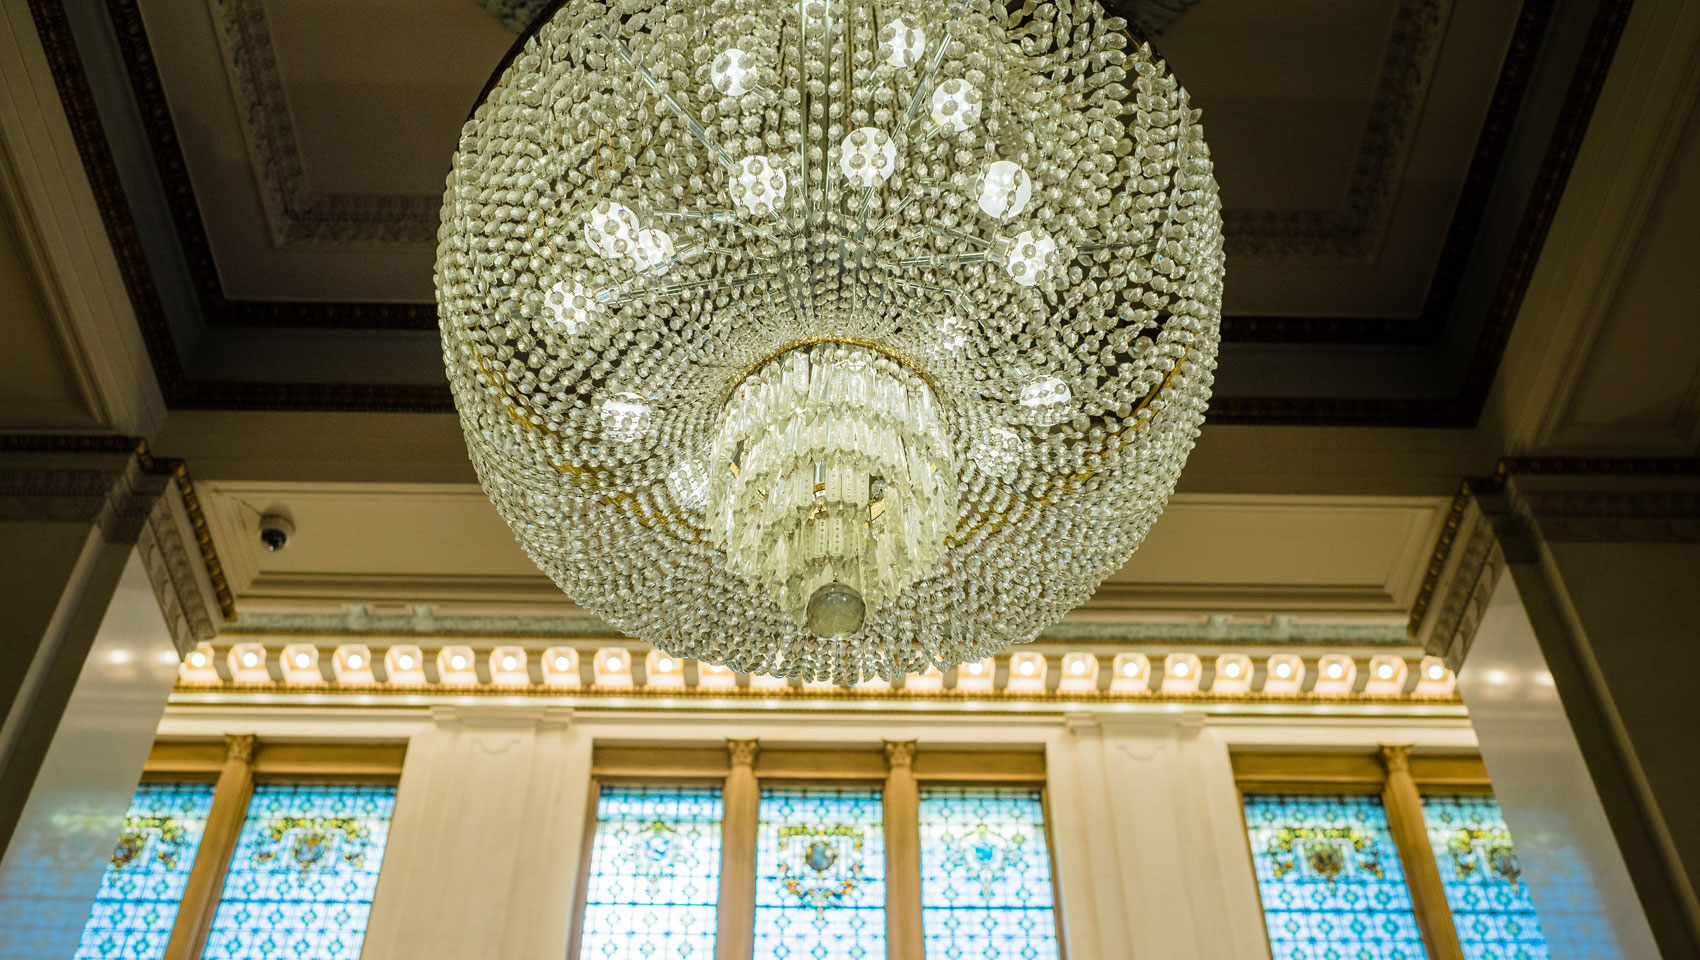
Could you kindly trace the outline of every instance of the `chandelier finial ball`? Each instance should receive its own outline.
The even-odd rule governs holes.
[[[835,582],[822,585],[809,599],[806,612],[808,629],[816,636],[825,638],[849,636],[861,628],[865,617],[865,605],[859,593],[845,584]]]

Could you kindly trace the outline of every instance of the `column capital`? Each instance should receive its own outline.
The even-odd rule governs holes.
[[[911,767],[916,750],[917,742],[913,740],[903,741],[897,741],[885,740],[883,745],[888,767],[893,769]]]
[[[1409,773],[1409,761],[1412,745],[1394,745],[1384,744],[1379,746],[1379,755],[1384,767],[1389,775],[1396,773]]]
[[[248,764],[252,763],[257,737],[253,734],[227,734],[225,738],[226,752],[226,760]]]
[[[755,739],[726,739],[729,759],[733,767],[752,767],[759,752],[759,741]]]

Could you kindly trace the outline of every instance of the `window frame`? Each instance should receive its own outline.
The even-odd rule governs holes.
[[[223,882],[247,816],[247,808],[255,783],[280,782],[398,785],[407,748],[406,741],[320,741],[289,739],[260,739],[252,735],[228,735],[222,740],[200,739],[156,740],[143,767],[142,782],[214,782],[212,807],[164,955],[165,960],[198,960],[204,951],[223,892]]]
[[[757,792],[767,786],[816,787],[878,786],[886,825],[888,852],[894,811],[918,837],[920,791],[935,786],[1037,789],[1040,795],[1052,895],[1054,932],[1059,960],[1068,960],[1063,920],[1064,909],[1057,868],[1055,835],[1044,748],[963,749],[954,745],[929,748],[912,741],[904,742],[914,749],[908,767],[901,768],[888,762],[885,746],[852,743],[830,748],[779,743],[761,743],[752,767]],[[593,744],[588,796],[566,960],[578,960],[582,946],[582,933],[600,795],[604,785],[720,786],[725,791],[734,766],[728,746],[692,741],[678,744],[607,742]],[[894,861],[889,851],[886,867],[888,929],[894,911],[914,911],[913,930],[921,931],[921,859],[918,847],[913,856]],[[898,769],[907,769],[917,804],[891,806],[891,779]],[[890,895],[895,870],[902,870],[917,895],[913,904],[893,900]],[[734,851],[754,874],[757,852],[755,842],[746,850]],[[887,956],[905,960],[907,951],[892,943]],[[717,931],[716,960],[746,960],[722,955]],[[754,931],[754,903],[743,921]]]
[[[1456,927],[1428,837],[1420,800],[1424,794],[1492,794],[1492,785],[1479,754],[1452,750],[1438,750],[1409,754],[1403,779],[1413,791],[1416,804],[1390,802],[1389,791],[1402,788],[1393,775],[1390,753],[1411,748],[1386,746],[1342,751],[1233,751],[1230,758],[1242,820],[1241,836],[1248,869],[1255,875],[1255,860],[1244,821],[1245,794],[1330,795],[1369,795],[1381,798],[1429,960],[1463,960],[1456,941]],[[1256,885],[1259,916],[1268,924],[1260,885]],[[1437,937],[1424,922],[1445,925],[1444,933]],[[1435,867],[1431,876],[1419,863]]]

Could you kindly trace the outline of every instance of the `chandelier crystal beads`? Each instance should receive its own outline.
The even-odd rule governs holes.
[[[1163,63],[1095,2],[1028,4],[903,0],[569,0],[535,23],[465,125],[445,194],[436,276],[445,361],[474,464],[488,494],[530,555],[576,602],[668,652],[751,671],[848,683],[981,659],[1056,622],[1126,561],[1162,510],[1201,425],[1215,369],[1223,273],[1220,205],[1199,115]]]

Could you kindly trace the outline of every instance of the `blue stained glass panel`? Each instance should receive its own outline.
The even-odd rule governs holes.
[[[1403,873],[1380,800],[1369,796],[1246,795],[1245,811],[1255,870],[1275,960],[1418,960],[1426,955]]]
[[[1548,960],[1550,955],[1536,917],[1506,823],[1494,798],[1486,795],[1424,796],[1424,818],[1462,949],[1467,960]]]
[[[394,807],[394,786],[339,784],[259,784],[255,788],[230,865],[203,957],[207,960],[250,960],[254,958],[289,958],[293,960],[352,960],[359,956]]]
[[[882,960],[886,956],[885,859],[881,795],[879,790],[781,788],[762,790],[759,818],[754,956],[767,960]]]
[[[709,960],[714,956],[721,857],[722,797],[715,787],[603,786],[599,797],[579,955],[582,960]]]
[[[214,793],[211,783],[143,783],[135,793],[73,960],[158,960],[164,953],[199,846]]]
[[[1046,843],[1042,796],[1038,790],[990,788],[924,789],[919,806],[924,939],[927,957],[969,960],[1055,960],[1058,956],[1050,859]]]

